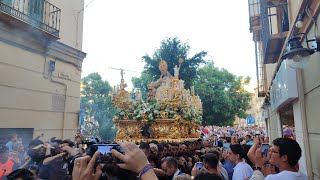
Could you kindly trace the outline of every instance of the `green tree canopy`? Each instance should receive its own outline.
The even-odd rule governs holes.
[[[169,38],[162,40],[158,49],[156,49],[152,56],[147,54],[142,57],[143,62],[145,62],[144,69],[140,78],[133,78],[132,80],[134,87],[146,91],[146,85],[151,82],[156,80],[160,77],[161,73],[159,70],[159,63],[161,58],[167,62],[168,66],[168,70],[172,75],[174,74],[173,70],[174,66],[179,64],[178,60],[182,57],[183,61],[180,71],[180,79],[184,79],[186,88],[190,88],[194,80],[198,75],[198,69],[200,65],[205,63],[204,59],[208,52],[202,51],[190,57],[189,58],[189,53],[190,47],[188,43],[184,43],[176,37],[172,37],[174,38]]]
[[[112,105],[111,97],[108,95],[112,89],[110,85],[107,81],[103,81],[101,77],[98,73],[92,73],[82,79],[83,86],[83,90],[81,91],[81,95],[80,107],[84,110],[86,117],[92,117],[99,122],[100,128],[99,126],[100,136],[103,140],[113,140],[116,131],[114,125],[112,121],[115,111]]]
[[[251,93],[244,89],[244,85],[247,85],[250,81],[249,77],[244,78],[240,76],[233,75],[225,69],[221,69],[214,67],[214,63],[209,63],[200,69],[198,78],[195,81],[195,88],[202,100],[203,104],[203,119],[206,124],[219,125],[232,125],[234,121],[236,115],[243,118],[247,116],[246,112],[250,107]]]

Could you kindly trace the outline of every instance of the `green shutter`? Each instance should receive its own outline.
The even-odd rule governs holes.
[[[12,0],[0,0],[0,2],[11,7],[12,7],[12,3],[13,5]]]
[[[43,18],[43,13],[44,1],[42,0],[29,0],[29,16],[38,21],[42,22]]]

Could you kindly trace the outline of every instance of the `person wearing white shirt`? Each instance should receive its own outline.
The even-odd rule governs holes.
[[[296,166],[301,156],[302,151],[298,143],[294,140],[290,138],[278,138],[273,141],[274,146],[271,149],[271,157],[269,163],[279,168],[280,173],[274,174],[267,174],[263,166],[264,162],[260,148],[257,149],[255,158],[256,170],[254,174],[251,178],[251,180],[290,180],[306,180],[309,178],[297,169]]]
[[[165,173],[167,175],[167,179],[170,180],[174,179],[177,176],[183,174],[178,168],[178,161],[173,157],[167,157],[162,161],[161,168]]]
[[[232,144],[234,145],[230,145],[230,148],[226,157],[233,163],[237,165],[234,168],[234,172],[232,178],[232,180],[243,180],[251,177],[253,173],[253,169],[244,161],[244,159],[246,155],[244,148],[239,144]]]

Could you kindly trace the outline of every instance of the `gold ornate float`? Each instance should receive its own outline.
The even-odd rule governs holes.
[[[125,90],[126,85],[123,78],[123,71],[121,71],[121,81],[119,85],[113,89],[112,101],[113,105],[119,110],[113,120],[118,129],[115,141],[130,141],[135,142],[156,140],[160,142],[171,142],[192,141],[197,139],[201,136],[198,132],[202,118],[202,105],[201,100],[198,95],[196,95],[193,87],[189,90],[184,89],[184,81],[179,79],[179,72],[182,61],[181,57],[179,60],[179,65],[176,65],[174,69],[174,77],[169,73],[166,61],[161,59],[159,64],[159,68],[161,72],[161,76],[157,81],[153,82],[148,85],[148,97],[146,101],[142,100],[142,95],[140,91],[138,91],[131,93]]]

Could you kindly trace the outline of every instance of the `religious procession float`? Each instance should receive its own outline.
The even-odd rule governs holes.
[[[121,81],[119,86],[113,88],[112,99],[113,106],[117,108],[117,112],[113,119],[118,129],[115,140],[117,142],[121,141],[142,142],[140,141],[148,142],[154,140],[161,142],[171,142],[192,141],[197,139],[200,137],[199,130],[202,119],[202,102],[198,95],[196,95],[193,87],[188,90],[184,88],[184,81],[179,78],[179,71],[183,61],[180,57],[178,66],[177,64],[174,69],[174,77],[169,73],[166,61],[161,59],[159,63],[159,69],[161,72],[161,76],[157,81],[153,82],[148,85],[148,96],[146,100],[143,99],[141,91],[130,92],[125,89],[127,85],[125,83],[123,77],[123,70],[121,73]]]

